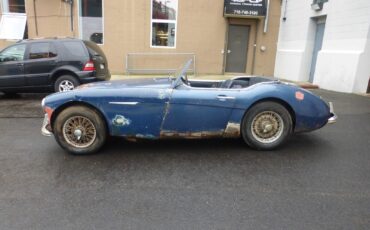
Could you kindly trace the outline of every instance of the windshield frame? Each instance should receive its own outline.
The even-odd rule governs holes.
[[[176,72],[174,75],[175,76],[175,80],[172,85],[172,88],[176,88],[181,85],[184,84],[184,80],[183,78],[186,74],[187,71],[192,63],[192,59],[190,59],[184,63]]]

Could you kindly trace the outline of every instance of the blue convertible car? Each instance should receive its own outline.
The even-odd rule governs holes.
[[[281,145],[293,133],[310,131],[321,128],[328,123],[334,123],[336,119],[331,103],[327,103],[310,92],[294,85],[259,77],[238,77],[233,79],[221,81],[210,81],[188,80],[186,72],[191,63],[190,60],[176,73],[175,77],[133,80],[128,80],[94,83],[83,85],[72,91],[52,94],[43,99],[42,104],[45,114],[42,133],[47,136],[53,135],[61,147],[74,154],[85,154],[95,152],[101,148],[108,136],[120,136],[128,138],[144,138],[149,139],[182,138],[241,137],[252,148],[263,150],[271,150]]]

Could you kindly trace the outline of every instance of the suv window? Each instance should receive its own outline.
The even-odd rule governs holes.
[[[6,49],[2,52],[0,54],[0,62],[18,61],[22,61],[24,59],[24,55],[26,48],[26,44],[21,44],[19,45],[15,45],[10,47]]]
[[[68,50],[68,53],[74,56],[80,57],[84,57],[88,56],[88,55],[85,48],[82,43],[83,42],[75,41],[64,41],[66,42],[62,42],[63,46]]]
[[[29,59],[35,59],[50,58],[58,56],[54,47],[51,43],[45,42],[43,43],[35,43],[31,44],[31,46],[29,54]]]

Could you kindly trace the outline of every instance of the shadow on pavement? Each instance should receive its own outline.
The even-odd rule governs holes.
[[[34,118],[43,117],[43,113],[41,107],[41,100],[48,94],[42,93],[44,94],[16,94],[6,95],[0,93],[0,118]]]

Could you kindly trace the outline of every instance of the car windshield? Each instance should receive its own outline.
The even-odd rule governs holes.
[[[190,60],[187,61],[175,72],[174,76],[176,80],[174,81],[173,86],[174,87],[176,87],[187,81],[186,73],[188,70],[192,62],[191,58]]]

